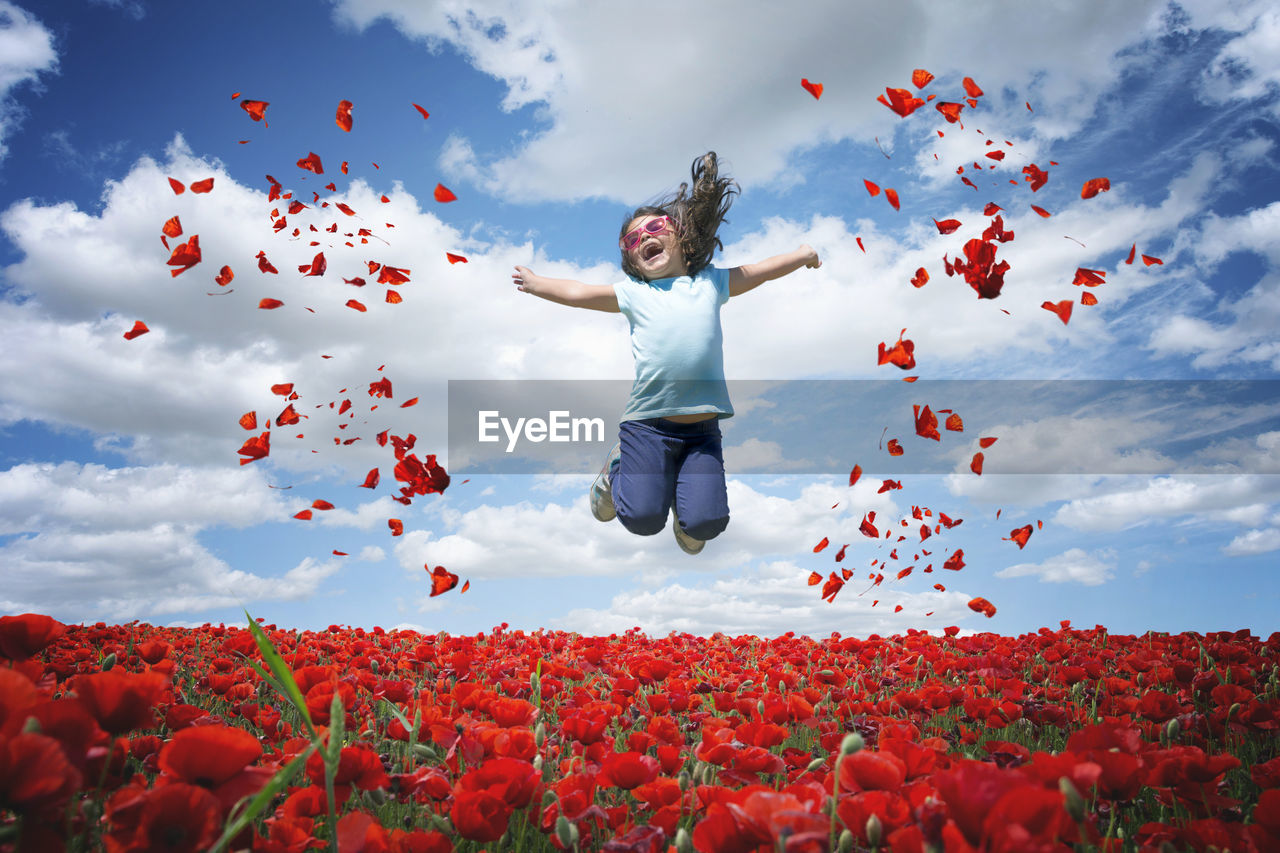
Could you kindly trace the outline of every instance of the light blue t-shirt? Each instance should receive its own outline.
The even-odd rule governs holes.
[[[620,310],[629,322],[636,375],[630,398],[620,420],[636,420],[681,414],[716,413],[722,418],[733,416],[724,374],[720,306],[729,300],[729,269],[706,267],[694,277],[684,276],[644,281],[629,278],[613,286]]]

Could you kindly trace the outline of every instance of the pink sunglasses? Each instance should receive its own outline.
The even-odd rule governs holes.
[[[620,244],[625,251],[631,251],[642,239],[645,234],[656,235],[664,233],[669,227],[673,230],[677,230],[675,220],[668,216],[662,216],[650,220],[643,225],[632,230],[622,237]]]

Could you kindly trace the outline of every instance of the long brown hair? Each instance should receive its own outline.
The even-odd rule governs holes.
[[[709,265],[716,249],[724,249],[717,233],[735,197],[740,191],[738,184],[729,177],[720,175],[717,155],[712,150],[694,160],[691,168],[692,192],[689,183],[682,183],[678,189],[651,204],[638,207],[623,223],[619,235],[620,240],[626,234],[631,223],[642,216],[667,215],[676,223],[678,241],[684,257],[688,275],[693,276]],[[644,280],[644,276],[629,258],[629,253],[624,250],[622,254],[622,269],[629,277]]]

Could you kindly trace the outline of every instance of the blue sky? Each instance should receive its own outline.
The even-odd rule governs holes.
[[[650,4],[319,2],[188,4],[0,1],[0,554],[0,613],[45,612],[65,621],[241,622],[243,608],[284,626],[397,625],[464,633],[501,623],[602,633],[624,630],[868,635],[952,626],[1016,634],[1067,619],[1116,631],[1278,629],[1280,526],[1280,251],[1280,15],[1267,3],[1085,3],[1031,13],[1018,3],[968,3],[962,16],[888,5]],[[726,371],[744,390],[724,428],[732,523],[696,559],[681,552],[668,531],[644,539],[590,518],[586,473],[468,475],[448,461],[447,388],[458,380],[628,380],[633,372],[624,318],[541,302],[510,286],[512,265],[604,285],[618,280],[617,229],[630,209],[685,180],[693,156],[714,148],[741,185],[715,264],[732,267],[811,243],[824,262],[734,299],[723,308]],[[999,247],[1010,266],[1000,298],[985,301],[941,266],[987,226],[984,204],[997,203],[1015,239]],[[391,452],[372,441],[379,431],[418,435],[417,454],[436,453],[455,476],[447,492],[396,504]],[[928,104],[904,120],[875,101],[887,86],[909,88],[915,67],[937,75],[922,93],[957,102],[969,75],[985,94],[952,125]],[[241,414],[273,419],[285,405],[269,386],[294,382],[301,425],[274,428],[269,458],[240,467]],[[918,505],[965,521],[927,540],[872,542],[857,531],[866,511],[893,525]],[[171,278],[160,227],[173,215],[201,241],[202,263]],[[398,306],[341,280],[368,273],[367,260],[413,270]],[[935,444],[914,435],[909,401],[960,411],[966,427]],[[917,387],[874,356],[904,328],[915,343]],[[310,206],[273,232],[268,174]],[[430,598],[425,563],[470,579],[470,591]],[[843,566],[856,575],[830,604],[805,579]],[[1079,305],[1076,267],[1105,270],[1096,306]],[[166,178],[216,181],[212,193],[173,195]],[[980,478],[968,470],[980,436],[996,436]],[[253,122],[231,95],[268,101],[266,124]],[[1049,182],[1033,194],[1021,177],[1030,162],[1049,170]],[[901,210],[867,194],[863,180],[898,190]],[[889,562],[884,584],[862,595],[873,560]],[[962,572],[921,571],[961,548]],[[339,100],[355,103],[350,134],[333,122]],[[319,498],[336,505],[305,523],[292,516]],[[1040,522],[1023,550],[1007,540],[1011,529]],[[1112,189],[1082,200],[1082,182],[1104,175]],[[329,260],[324,277],[299,275],[318,250]],[[999,608],[989,621],[965,606],[980,594]],[[1076,300],[1066,326],[1040,304]],[[395,386],[391,402],[365,393],[382,376]],[[322,177],[294,165],[313,151],[325,165]],[[350,219],[312,202],[312,193],[356,211]],[[1164,264],[1123,263],[1132,245]],[[895,436],[907,452],[894,460],[878,444]],[[382,471],[378,490],[357,487],[371,467]],[[224,263],[236,273],[226,289],[212,280]],[[432,198],[439,182],[458,196],[445,205]],[[818,100],[799,86],[802,77],[825,86]],[[883,478],[902,479],[903,489],[877,493]],[[964,223],[943,236],[932,219]],[[124,341],[136,319],[152,331]],[[258,272],[259,251],[281,272]]]

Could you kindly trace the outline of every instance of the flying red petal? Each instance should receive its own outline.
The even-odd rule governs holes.
[[[315,255],[311,264],[300,266],[299,272],[306,271],[304,277],[311,276],[323,276],[327,268],[327,261],[322,251]]]
[[[807,585],[812,586],[822,583],[823,578],[819,572],[812,571],[807,581]]]
[[[974,183],[968,178],[962,176],[961,181],[965,184],[976,190],[978,189]]]
[[[962,103],[941,101],[934,106],[948,123],[957,123],[964,107]]]
[[[889,363],[893,364],[904,370],[908,370],[914,367],[916,363],[914,355],[914,342],[908,339],[904,339],[905,329],[903,329],[897,342],[892,348],[887,347],[882,341],[879,345],[877,366]]]
[[[914,97],[908,90],[904,89],[886,87],[886,94],[877,97],[878,101],[888,107],[902,117],[908,116],[926,102],[922,99]]]
[[[818,544],[814,546],[813,551],[815,553],[817,553],[828,547],[829,543],[829,539],[825,536]]]
[[[335,204],[336,208],[347,216],[354,216],[355,212],[353,209],[344,203],[339,202]]]
[[[401,404],[399,408],[407,408],[416,405],[419,401],[419,397],[414,397]]]
[[[860,250],[865,254],[866,252],[865,246],[864,246],[861,238],[860,236],[855,238],[857,244]]]
[[[896,438],[895,439],[891,439],[887,442],[886,449],[891,456],[903,456],[904,450]]]
[[[461,595],[465,593],[470,589],[470,583],[469,579],[465,581],[459,591]]]
[[[1070,318],[1074,304],[1072,300],[1063,300],[1056,303],[1048,301],[1043,302],[1041,307],[1056,314],[1065,326]]]
[[[1030,188],[1033,192],[1042,187],[1047,181],[1049,176],[1047,172],[1039,168],[1036,164],[1032,163],[1021,170],[1025,176],[1025,180],[1029,182]]]
[[[1089,287],[1095,287],[1105,283],[1106,271],[1079,267],[1075,272],[1072,285],[1083,285]]]
[[[303,509],[294,515],[293,518],[301,520],[311,520],[313,515],[310,509]]]
[[[132,328],[123,334],[124,339],[128,340],[132,340],[146,333],[150,330],[143,321],[139,320],[134,323]]]
[[[1094,197],[1100,192],[1109,191],[1110,187],[1110,183],[1108,178],[1102,177],[1088,180],[1083,184],[1081,192],[1081,198],[1086,199]]]
[[[376,488],[380,480],[380,476],[379,469],[375,467],[369,471],[360,487],[368,488],[371,489]]]
[[[293,395],[294,383],[281,383],[272,385],[270,389],[273,394],[288,398]]]
[[[940,234],[946,235],[955,232],[962,224],[959,220],[953,219],[940,220],[934,219],[935,224]]]
[[[1028,524],[1023,527],[1011,531],[1009,537],[1004,541],[1012,541],[1016,543],[1020,550],[1024,548],[1033,530],[1032,525]]]
[[[402,302],[403,298],[399,293],[389,289],[386,293],[385,302],[392,304],[398,304]]]
[[[957,549],[943,564],[942,568],[947,570],[958,571],[964,567],[963,553],[963,549]]]
[[[995,437],[983,437],[979,439],[980,447],[984,448],[988,448],[995,443],[998,439]]]
[[[167,179],[175,195],[181,195],[185,190],[185,185],[181,182],[171,177]]]
[[[427,110],[415,103],[411,104],[421,115],[424,120],[429,118],[429,114]]]
[[[871,197],[874,197],[880,193],[880,187],[875,183],[869,180],[864,179],[864,184]]]
[[[956,413],[952,413],[947,418],[945,422],[945,430],[952,431],[962,432],[964,427],[962,419],[960,415]]]
[[[835,555],[835,561],[840,562],[844,560],[845,556],[848,546],[848,544],[844,544]]]
[[[1006,153],[1002,150],[993,150],[985,153],[986,157],[993,160],[1000,161],[1004,159]]]
[[[224,265],[217,276],[215,276],[215,282],[221,286],[227,286],[234,278],[234,274],[232,270],[228,265]]]
[[[1131,249],[1124,263],[1131,265],[1134,261],[1136,252],[1136,243],[1131,246]]]
[[[984,208],[983,215],[990,217],[1004,209],[993,202],[988,202]]]
[[[874,523],[876,512],[872,510],[866,512],[861,522],[859,530],[866,536],[874,539],[879,538],[879,532]]]
[[[400,536],[403,532],[403,524],[401,520],[393,518],[388,519],[388,525],[391,531],[391,536]]]
[[[350,299],[345,304],[345,306],[360,312],[366,312],[367,310],[366,305],[355,299]]]
[[[464,263],[468,263],[468,259],[461,255],[446,252],[446,257],[450,264]]]
[[[432,590],[429,597],[434,597],[442,594],[454,588],[458,584],[459,576],[448,571],[443,566],[436,566],[431,572]]]
[[[926,269],[922,267],[917,269],[916,273],[910,282],[915,288],[922,288],[929,280],[929,275]]]
[[[258,267],[262,273],[277,274],[278,270],[274,267],[266,257],[264,251],[260,251],[257,255],[258,263]]]
[[[963,519],[952,519],[944,512],[939,512],[939,518],[940,524],[948,529],[950,529],[963,523]]]
[[[1039,215],[1044,218],[1049,218],[1052,214],[1043,208],[1033,204],[1030,208]]]
[[[247,464],[269,455],[269,447],[270,431],[265,431],[259,435],[246,440],[237,453],[247,458],[239,460],[241,465]]]
[[[257,421],[256,412],[250,411],[241,416],[238,422],[241,427],[247,431],[251,431],[257,428]]]
[[[397,284],[408,282],[411,271],[406,268],[397,268],[389,266],[383,266],[377,280],[378,284]]]
[[[989,618],[993,617],[996,612],[996,607],[983,597],[976,597],[968,602],[968,606],[970,609],[983,614]]]
[[[442,203],[455,201],[457,197],[455,194],[442,184],[438,183],[435,188],[433,194],[436,201]]]
[[[1089,306],[1097,305],[1098,301],[1095,295],[1091,292],[1086,291],[1081,294],[1080,301],[1082,305]]]
[[[973,473],[980,476],[983,470],[984,454],[980,452],[974,454],[971,460],[970,468]]]
[[[899,198],[895,189],[891,188],[886,188],[884,191],[886,199],[895,210],[899,210]]]
[[[921,89],[934,79],[934,75],[927,70],[918,68],[913,70],[912,75],[912,83],[917,89]]]
[[[308,156],[297,161],[297,166],[303,170],[310,171],[318,175],[323,174],[323,169],[320,157],[311,151]]]
[[[299,423],[301,417],[294,408],[291,402],[281,412],[277,417],[275,421],[276,426],[291,425]]]
[[[263,121],[265,114],[265,110],[269,106],[269,102],[246,99],[240,102],[240,107],[248,113],[249,117],[255,121]]]
[[[281,307],[284,303],[278,299],[270,298],[264,298],[259,301],[258,309],[269,310]]]
[[[314,509],[323,511],[328,510],[332,510],[335,506],[331,503],[322,499],[314,499],[311,509]]]
[[[856,464],[851,471],[849,478],[849,486],[851,487],[856,484],[856,483],[862,474],[861,466]]]
[[[189,186],[190,191],[197,194],[205,194],[212,190],[214,183],[214,178],[211,177],[200,181],[192,182]]]
[[[812,83],[806,78],[801,81],[802,87],[812,95],[815,99],[819,99],[823,92],[823,84],[819,83]]]
[[[177,268],[170,271],[174,278],[200,262],[202,258],[198,235],[192,235],[188,241],[175,247],[166,263]]]
[[[1146,266],[1157,265],[1163,265],[1163,261],[1157,257],[1142,254],[1141,257]]]
[[[921,406],[913,404],[913,415],[915,422],[915,433],[920,436],[940,441],[940,434],[938,430],[938,421],[935,414],[928,405]]]
[[[976,98],[980,97],[984,94],[982,89],[977,85],[973,79],[969,77],[964,77],[962,83],[967,94],[972,98]]]
[[[898,490],[902,489],[901,481],[897,481],[889,479],[884,479],[881,486],[877,491],[877,494],[882,494],[892,490]]]
[[[167,236],[173,238],[180,236],[183,232],[179,217],[176,215],[166,221],[162,228],[162,232]]]
[[[341,100],[337,108],[335,120],[337,124],[343,131],[350,132],[353,124],[351,113],[353,106],[352,102],[345,100]]]

